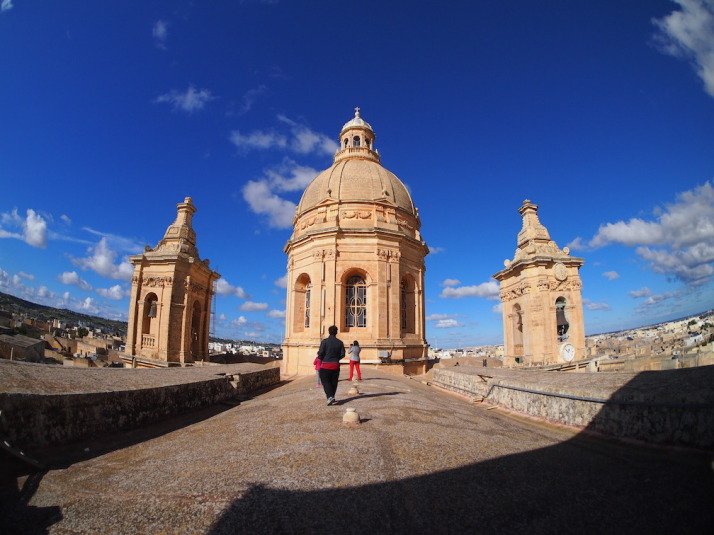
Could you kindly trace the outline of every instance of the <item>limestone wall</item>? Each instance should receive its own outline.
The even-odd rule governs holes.
[[[486,401],[530,416],[623,438],[632,438],[648,442],[710,449],[714,448],[714,377],[714,365],[696,368],[637,373],[571,374],[518,370],[498,370],[482,368],[434,369],[432,379],[435,385]]]
[[[6,392],[0,393],[0,408],[2,412],[0,431],[2,438],[14,446],[29,450],[48,445],[68,443],[103,433],[114,432],[138,427],[193,410],[236,398],[241,395],[278,383],[280,379],[279,368],[267,368],[262,370],[230,375],[221,375],[207,380],[137,389],[81,393],[46,393]]]

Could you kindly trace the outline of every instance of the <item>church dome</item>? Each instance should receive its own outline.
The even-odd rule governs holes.
[[[343,125],[340,135],[340,149],[336,152],[332,166],[319,174],[306,188],[297,208],[297,217],[323,203],[380,202],[393,205],[411,215],[416,216],[417,212],[409,192],[399,178],[381,165],[379,154],[373,147],[375,135],[370,125],[361,118],[357,107],[354,118]]]
[[[402,182],[392,173],[376,162],[364,159],[346,159],[335,163],[331,167],[319,174],[307,187],[298,206],[297,213],[301,214],[315,207],[324,201],[341,202],[368,202],[381,201],[395,205],[411,215],[416,215],[416,211],[410,195]]]

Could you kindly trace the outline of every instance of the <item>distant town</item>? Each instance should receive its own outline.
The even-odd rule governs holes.
[[[701,354],[711,354],[714,350],[714,311],[710,310],[684,318],[633,329],[586,336],[587,359],[601,361],[623,361],[646,357],[653,357],[659,359],[674,359]],[[430,348],[430,356],[442,359],[466,357],[486,357],[503,359],[504,346],[500,344],[449,349]]]
[[[86,367],[124,366],[126,359],[121,359],[125,349],[127,323],[40,305],[0,292],[0,358],[30,362],[53,363]],[[283,356],[279,345],[249,340],[231,340],[211,337],[209,348],[216,362],[225,363],[241,362],[241,357],[275,360]]]
[[[85,367],[125,366],[121,357],[126,345],[126,323],[39,305],[0,292],[0,358],[33,362],[55,363]],[[587,359],[598,361],[606,368],[611,361],[624,361],[646,357],[671,360],[714,352],[714,311],[709,310],[689,317],[628,330],[586,336]],[[280,345],[250,340],[235,340],[212,337],[209,346],[212,361],[223,363],[240,362],[242,357],[275,360],[283,357]],[[503,359],[504,346],[499,344],[448,349],[433,347],[429,349],[429,357],[438,359],[481,358],[498,361]]]

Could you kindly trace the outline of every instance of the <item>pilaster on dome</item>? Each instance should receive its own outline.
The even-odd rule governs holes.
[[[523,220],[522,230],[518,233],[518,248],[524,248],[531,240],[549,242],[550,238],[549,233],[545,226],[540,222],[537,214],[538,210],[538,206],[532,203],[527,198],[519,210]]]
[[[355,107],[355,117],[343,125],[339,137],[340,148],[335,154],[334,159],[334,163],[349,158],[369,159],[380,163],[380,157],[378,153],[374,148],[374,141],[376,136],[370,124],[365,121],[360,115],[360,107]]]

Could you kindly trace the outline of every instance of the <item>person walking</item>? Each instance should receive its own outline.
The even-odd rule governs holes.
[[[353,381],[353,371],[356,369],[358,381],[362,380],[361,376],[360,365],[360,355],[361,349],[357,340],[354,340],[353,344],[350,346],[349,353],[350,357],[349,362],[349,381]]]
[[[319,358],[316,356],[313,363],[316,373],[317,384],[315,388],[318,388],[322,386],[322,384],[320,378],[319,371],[321,366],[321,362]]]
[[[335,397],[339,379],[340,367],[339,361],[345,357],[345,350],[344,343],[336,337],[338,331],[337,327],[333,325],[328,328],[329,336],[321,341],[317,357],[321,361],[319,375],[327,400],[328,407],[336,402]]]

